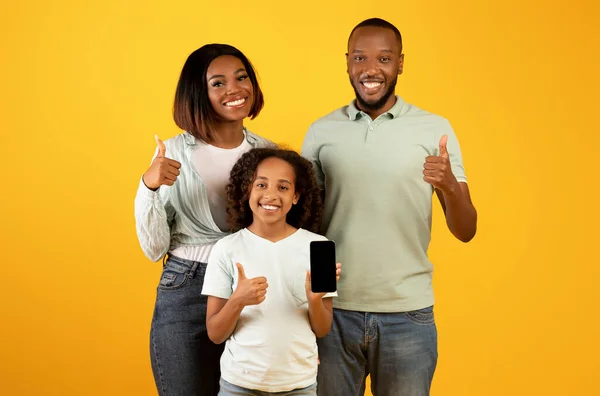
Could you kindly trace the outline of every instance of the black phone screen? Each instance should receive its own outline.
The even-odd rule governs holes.
[[[310,257],[311,279],[311,288],[313,293],[334,292],[336,291],[336,264],[335,243],[332,241],[314,241],[310,243]]]

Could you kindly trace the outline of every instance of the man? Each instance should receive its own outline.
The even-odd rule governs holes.
[[[364,395],[366,376],[371,374],[373,396],[428,396],[437,361],[437,333],[433,314],[432,265],[426,256],[431,234],[432,200],[434,190],[444,211],[449,230],[461,241],[467,242],[475,236],[477,215],[469,194],[459,145],[451,126],[445,119],[404,102],[395,92],[397,78],[403,71],[402,37],[396,27],[382,19],[368,19],[357,25],[348,40],[347,69],[356,97],[355,101],[314,122],[305,136],[302,153],[313,162],[325,195],[324,231],[327,237],[337,243],[338,260],[344,264],[344,272],[338,284],[338,298],[334,300],[334,320],[330,334],[319,341],[320,366],[318,380],[318,395],[323,396]]]

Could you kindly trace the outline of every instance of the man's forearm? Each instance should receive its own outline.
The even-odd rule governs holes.
[[[457,182],[454,188],[446,192],[437,191],[438,196],[441,194],[443,198],[443,203],[447,226],[454,236],[463,242],[469,242],[475,236],[477,227],[477,212],[470,200],[466,184]]]

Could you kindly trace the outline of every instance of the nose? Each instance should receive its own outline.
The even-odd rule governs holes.
[[[376,59],[372,59],[374,60],[368,60],[363,63],[363,69],[361,73],[366,74],[370,77],[375,75],[378,73],[379,67],[378,69],[378,64]]]
[[[227,95],[233,95],[238,94],[241,90],[241,88],[239,84],[239,81],[235,80],[235,81],[229,84],[228,83],[227,91]]]
[[[276,186],[269,185],[264,191],[263,196],[265,200],[270,201],[275,199],[277,195],[277,190]]]

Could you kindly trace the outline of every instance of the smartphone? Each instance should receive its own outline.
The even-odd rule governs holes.
[[[336,291],[336,264],[335,243],[332,241],[312,241],[310,244],[310,260],[311,282],[311,289],[313,293],[327,293]]]

